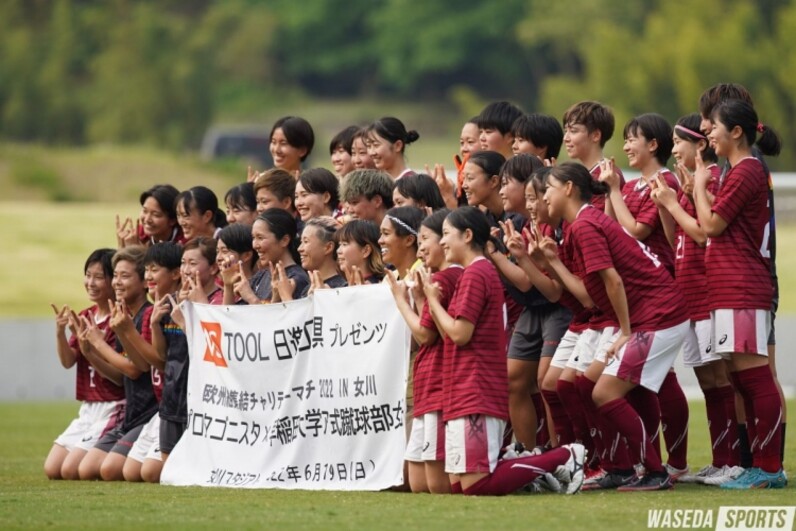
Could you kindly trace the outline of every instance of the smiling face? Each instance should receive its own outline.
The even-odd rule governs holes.
[[[542,195],[538,193],[531,179],[528,183],[525,187],[525,194],[526,208],[530,214],[530,218],[536,223],[549,223],[549,215],[547,205],[542,199]]]
[[[694,142],[680,138],[677,134],[673,134],[673,143],[672,154],[677,164],[682,164],[686,166],[686,168],[693,170],[695,167],[695,159],[699,144]]]
[[[467,237],[471,238],[471,234],[468,234],[468,231],[463,232],[455,227],[446,219],[443,224],[443,234],[440,242],[446,261],[450,263],[463,264],[465,260],[466,254],[470,247]]]
[[[568,157],[579,160],[583,160],[587,158],[594,145],[599,143],[601,133],[597,130],[590,133],[584,124],[568,123],[565,128],[563,141]]]
[[[477,124],[468,122],[463,127],[460,136],[460,154],[463,156],[471,154],[479,150],[480,148],[480,143],[479,138],[480,134],[479,129]]]
[[[486,203],[491,196],[495,194],[499,181],[498,176],[488,176],[484,170],[478,165],[468,162],[464,167],[464,178],[462,187],[466,195],[468,204],[472,206],[476,206]]]
[[[104,302],[115,297],[114,291],[111,280],[106,277],[104,270],[100,262],[94,262],[87,267],[84,277],[84,287],[88,296],[89,300],[95,303],[100,302]]]
[[[628,158],[628,162],[630,167],[641,170],[654,158],[654,154],[658,144],[654,141],[650,142],[638,131],[635,132],[629,132],[624,142],[623,150]]]
[[[401,149],[403,145],[401,141],[393,143],[382,137],[372,130],[368,135],[367,142],[368,154],[376,169],[388,171],[395,166],[399,158],[402,157],[401,153]]]
[[[114,269],[114,274],[112,284],[117,301],[124,300],[129,306],[137,301],[144,295],[146,288],[144,281],[139,275],[136,269],[136,264],[126,260],[119,260]]]
[[[256,211],[258,215],[260,214],[269,208],[280,208],[284,210],[289,210],[291,202],[291,199],[287,197],[280,201],[278,197],[270,190],[264,187],[258,189],[256,193]]]
[[[334,150],[331,155],[331,161],[334,171],[338,178],[341,178],[347,174],[355,168],[352,158],[352,154],[348,153],[343,146],[339,145]]]
[[[202,286],[208,285],[218,272],[218,267],[215,261],[211,264],[203,254],[199,248],[195,248],[183,251],[180,271],[183,278],[191,277],[194,280],[198,271],[199,277]]]
[[[545,158],[546,154],[546,148],[536,146],[531,140],[516,135],[512,144],[512,151],[515,155],[523,153],[535,156],[541,159]]]
[[[290,145],[281,127],[274,130],[270,143],[270,151],[276,167],[282,168],[290,172],[300,170],[301,158],[307,154],[307,148],[298,148]]]
[[[422,206],[417,204],[413,199],[403,196],[399,191],[397,185],[393,190],[393,202],[395,207],[412,206],[422,208]]]
[[[399,265],[403,261],[407,254],[413,251],[411,244],[413,236],[401,236],[396,233],[393,223],[387,216],[382,221],[380,228],[380,237],[378,241],[381,248],[382,256],[385,262],[395,265]]]
[[[144,278],[147,289],[151,297],[155,301],[176,290],[176,285],[180,277],[180,268],[172,270],[155,263],[151,263],[145,266],[145,274]]]
[[[148,236],[153,238],[157,241],[169,241],[173,228],[177,224],[177,220],[171,219],[168,216],[154,197],[150,196],[143,203],[140,217],[144,232]]]
[[[306,226],[303,231],[298,251],[301,258],[301,265],[304,270],[309,271],[320,270],[327,258],[332,256],[334,248],[333,242],[325,242],[321,239],[320,234],[321,228],[314,226]]]
[[[368,152],[367,146],[363,137],[359,136],[354,139],[352,146],[352,164],[355,169],[373,169],[375,166]]]
[[[206,235],[212,236],[214,231],[214,225],[212,224],[213,216],[213,212],[209,211],[202,213],[195,207],[191,208],[186,201],[180,201],[177,205],[177,220],[182,230],[186,240],[190,240],[196,237]]]
[[[503,202],[503,206],[506,211],[523,213],[526,210],[525,205],[525,187],[522,183],[504,174],[501,179],[501,187],[499,193]]]
[[[418,237],[418,257],[423,261],[425,266],[433,270],[439,270],[445,262],[445,252],[440,244],[441,236],[436,233],[431,229],[425,226],[421,226]]]
[[[564,211],[569,201],[569,191],[573,185],[569,182],[564,183],[552,175],[548,175],[543,200],[547,207],[547,211],[549,218],[554,218],[559,219],[563,218]]]
[[[373,250],[369,245],[365,246],[361,246],[356,241],[340,240],[337,250],[337,254],[338,264],[341,270],[345,267],[351,268],[356,267],[363,271],[367,271],[368,258]]]
[[[727,128],[725,124],[721,122],[719,118],[715,117],[711,124],[711,128],[708,137],[711,146],[715,151],[716,155],[720,157],[727,157],[731,152],[734,146],[738,143],[738,140],[743,134],[738,126],[731,131]]]
[[[330,200],[328,191],[322,194],[316,193],[311,193],[306,190],[300,181],[296,183],[295,193],[296,191],[295,207],[303,221],[307,221],[310,219],[325,215],[331,215],[331,209],[328,205],[328,201]]]
[[[251,226],[259,213],[255,210],[250,210],[238,205],[233,205],[228,201],[226,204],[226,216],[228,224],[238,223]]]
[[[347,213],[354,219],[360,219],[375,222],[378,218],[382,203],[381,197],[377,195],[370,199],[363,195],[352,198],[351,200],[347,202]]]
[[[261,263],[276,262],[281,258],[287,245],[284,241],[278,240],[270,228],[267,222],[257,219],[252,227],[252,245],[254,250],[257,254]],[[283,240],[287,239],[286,236]]]

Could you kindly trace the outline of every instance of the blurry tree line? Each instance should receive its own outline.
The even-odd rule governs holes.
[[[495,3],[478,0],[266,0],[5,0],[0,3],[0,136],[7,139],[69,144],[100,142],[143,142],[175,148],[196,145],[210,121],[262,105],[277,107],[287,98],[387,98],[456,105],[508,97],[527,110],[560,115],[567,106],[581,99],[598,99],[616,110],[620,133],[622,121],[640,112],[658,111],[671,120],[695,110],[700,91],[717,82],[741,82],[752,91],[762,120],[780,130],[787,148],[776,167],[795,168],[796,124],[796,0],[564,0],[504,0]]]

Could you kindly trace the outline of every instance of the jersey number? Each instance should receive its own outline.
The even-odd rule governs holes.
[[[661,266],[661,263],[657,255],[650,250],[648,246],[637,240],[636,240],[643,252],[652,262],[655,266],[657,268]]]
[[[89,384],[90,388],[96,388],[95,378],[94,380],[96,370],[93,366],[89,365],[88,370],[89,368],[89,376],[90,374]]]
[[[683,234],[679,234],[677,238],[675,260],[682,260],[684,257],[685,238]]]
[[[153,386],[159,387],[161,385],[162,379],[161,372],[158,370],[153,368],[151,372],[151,377]]]

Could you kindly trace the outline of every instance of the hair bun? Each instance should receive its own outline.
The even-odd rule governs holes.
[[[409,130],[406,135],[405,144],[410,144],[414,142],[419,139],[419,133],[415,130]]]

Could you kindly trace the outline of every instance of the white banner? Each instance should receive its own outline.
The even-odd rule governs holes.
[[[165,464],[160,481],[164,484],[261,488],[352,490],[379,490],[402,483],[405,442],[406,375],[408,370],[409,332],[385,284],[317,291],[313,297],[283,304],[248,306],[217,306],[183,303],[190,354],[187,429]]]

